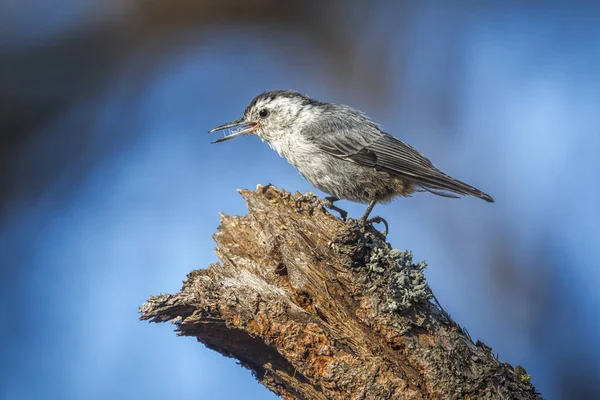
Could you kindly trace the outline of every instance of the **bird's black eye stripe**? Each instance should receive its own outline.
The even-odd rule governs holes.
[[[263,108],[259,111],[259,115],[261,118],[265,118],[269,115],[269,111],[268,110]]]

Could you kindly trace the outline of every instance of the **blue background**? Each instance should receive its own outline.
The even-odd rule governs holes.
[[[421,150],[441,169],[494,195],[494,205],[470,198],[454,201],[422,193],[375,209],[391,223],[390,243],[429,263],[426,275],[437,297],[456,320],[497,352],[501,360],[525,367],[546,399],[600,398],[600,217],[599,213],[600,85],[600,8],[593,2],[552,3],[530,2],[455,2],[452,7],[441,2],[291,2],[285,6],[270,1],[221,4],[210,2],[156,2],[152,8],[142,1],[56,1],[40,4],[29,1],[0,3],[0,95],[4,133],[17,139],[2,142],[2,212],[0,222],[0,398],[7,399],[270,399],[276,397],[257,383],[249,372],[189,338],[176,338],[171,324],[150,325],[138,321],[137,309],[150,295],[178,291],[187,273],[216,261],[212,236],[219,222],[218,213],[245,214],[245,204],[235,189],[271,183],[291,191],[314,191],[290,165],[254,136],[210,146],[206,130],[240,116],[247,103],[262,90],[293,88],[317,99],[348,104],[363,110],[391,132]],[[351,215],[361,215],[365,206],[342,202]]]

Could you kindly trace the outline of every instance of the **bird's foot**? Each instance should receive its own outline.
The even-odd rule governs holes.
[[[320,208],[322,209],[327,208],[338,212],[342,220],[346,222],[347,215],[346,211],[334,205],[334,202],[338,199],[331,197],[326,197],[322,199],[315,195],[311,193],[307,193],[302,195],[295,200],[296,212],[308,211],[310,214],[316,208]]]
[[[368,226],[374,226],[372,224],[383,223],[385,227],[385,231],[381,232],[385,237],[389,232],[389,226],[386,220],[379,216],[367,219],[362,218],[355,220],[350,218],[347,222],[352,229],[364,229]]]
[[[361,218],[359,219],[355,219],[349,218],[346,222],[345,230],[344,228],[336,234],[329,243],[329,247],[332,248],[338,244],[358,244],[364,245],[365,238],[369,235],[374,235],[382,240],[384,240],[389,231],[389,227],[387,221],[383,218],[378,216],[368,219]],[[373,226],[374,223],[383,223],[386,229],[382,232],[376,230]]]
[[[383,218],[379,216],[377,216],[372,218],[371,218],[364,221],[365,224],[371,224],[371,225],[375,223],[383,223],[385,227],[385,230],[382,232],[385,237],[389,232],[389,226],[386,220]]]

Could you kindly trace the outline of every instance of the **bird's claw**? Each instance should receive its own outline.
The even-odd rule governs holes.
[[[379,216],[368,219],[361,218],[357,220],[351,219],[346,222],[353,228],[365,228],[369,225],[371,225],[379,223],[383,223],[385,227],[385,231],[381,232],[385,237],[389,232],[389,226],[386,220]]]
[[[347,218],[348,213],[344,210],[334,205],[334,201],[331,197],[327,197],[323,199],[322,198],[322,202],[325,207],[331,210],[335,211],[339,213],[341,219],[345,222]]]
[[[386,220],[383,218],[379,216],[377,216],[372,218],[371,218],[364,221],[365,223],[366,224],[383,223],[385,227],[385,229],[382,233],[385,237],[389,232],[389,226]]]
[[[370,219],[361,218],[359,219],[353,219],[351,218],[346,221],[346,227],[334,235],[332,239],[328,244],[329,248],[333,249],[336,244],[360,244],[361,249],[364,245],[365,235],[368,233],[378,235],[384,240],[389,231],[389,227],[387,221],[383,218],[378,216]],[[385,231],[379,232],[371,225],[375,223],[383,223],[385,227]]]
[[[336,211],[339,213],[342,220],[346,222],[347,215],[346,211],[334,205],[334,200],[328,197],[321,199],[317,196],[313,194],[304,194],[295,199],[296,212],[308,211],[311,212],[316,208],[326,209],[325,208]],[[305,205],[302,203],[309,203]]]

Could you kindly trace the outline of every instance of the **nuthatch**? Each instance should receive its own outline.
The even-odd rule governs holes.
[[[325,199],[324,205],[340,212],[344,219],[346,213],[333,205],[335,201],[342,199],[369,204],[361,222],[381,222],[381,218],[367,220],[376,203],[388,201],[398,196],[408,196],[417,191],[426,191],[442,196],[455,198],[459,195],[471,195],[489,202],[495,202],[491,196],[442,172],[433,165],[430,160],[414,148],[384,131],[364,114],[348,106],[317,101],[299,93],[288,90],[275,90],[260,94],[251,101],[241,118],[213,129],[208,133],[235,127],[232,133],[213,142],[222,142],[242,135],[256,134],[280,155],[284,157],[315,187],[331,195]]]

